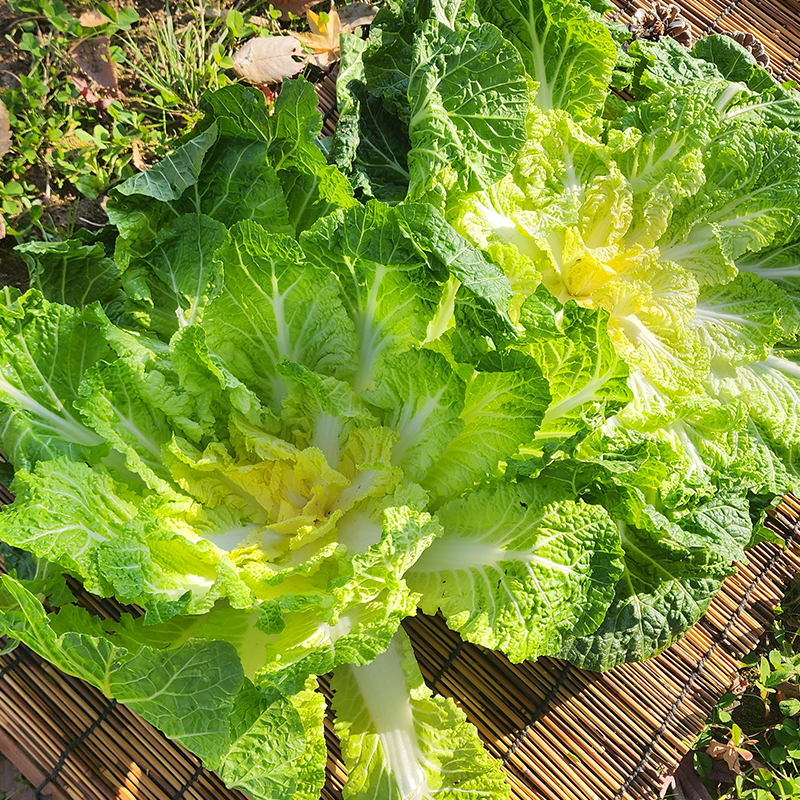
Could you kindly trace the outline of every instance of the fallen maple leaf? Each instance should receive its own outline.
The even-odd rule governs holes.
[[[72,47],[70,53],[74,61],[84,74],[100,87],[116,95],[118,91],[118,83],[110,57],[109,46],[109,39],[106,35],[91,39],[83,40]]]
[[[303,67],[305,62],[295,60],[294,56],[303,57],[302,49],[297,41],[290,36],[272,36],[270,37],[254,37],[247,41],[233,56],[233,69],[238,75],[255,84],[263,84],[280,82],[285,78],[295,76]]]
[[[711,758],[724,761],[730,770],[738,775],[743,774],[740,765],[740,759],[747,761],[751,761],[754,755],[747,750],[735,746],[732,742],[722,743],[712,739],[705,751]]]
[[[307,55],[307,61],[321,68],[329,66],[340,58],[339,35],[344,32],[337,10],[332,7],[326,15],[320,15],[308,10],[306,16],[312,33],[291,32],[293,37],[312,50],[311,54]]]
[[[340,59],[340,34],[351,33],[357,27],[371,22],[377,12],[375,8],[365,3],[355,3],[342,9],[345,18],[332,6],[326,14],[318,14],[309,10],[306,15],[311,33],[291,32],[293,37],[311,49],[312,53],[307,56],[309,62],[321,68],[326,68]]]
[[[3,102],[0,99],[0,157],[1,157],[10,151],[12,142],[11,141],[11,136],[9,118],[9,113]]]

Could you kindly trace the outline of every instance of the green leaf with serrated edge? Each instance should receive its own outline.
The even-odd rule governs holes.
[[[263,401],[277,406],[285,392],[283,382],[275,367],[283,359],[303,363],[314,370],[337,377],[345,377],[355,371],[356,338],[352,323],[346,316],[335,279],[322,268],[306,262],[303,253],[294,241],[283,235],[271,234],[255,223],[242,222],[233,227],[224,246],[218,250],[216,258],[224,268],[224,280],[216,296],[205,310],[203,323],[209,348],[220,358],[237,378],[259,394]]]
[[[725,577],[732,569],[732,559],[741,558],[752,533],[752,525],[746,500],[732,496],[726,501],[714,500],[700,506],[677,524],[668,520],[653,508],[628,495],[628,500],[609,509],[617,524],[624,553],[624,572],[617,585],[614,600],[600,627],[589,636],[577,638],[566,646],[560,655],[584,669],[604,670],[621,662],[639,660],[652,656],[669,646],[700,618]]]
[[[752,53],[729,36],[721,34],[713,34],[698,39],[691,51],[692,57],[712,63],[727,80],[748,86],[749,93],[741,92],[738,98],[726,108],[726,115],[734,120],[758,120],[769,126],[800,129],[800,98],[792,88],[784,86],[766,69],[759,65]]]
[[[328,165],[315,140],[322,129],[322,119],[317,109],[318,99],[312,85],[304,79],[284,81],[272,115],[267,114],[263,94],[252,88],[235,85],[204,95],[201,107],[223,133],[266,142],[268,163],[277,173],[287,203],[289,224],[298,232],[307,228],[319,217],[337,208],[357,206],[350,185],[345,177],[336,167]]]
[[[216,126],[212,125],[205,130],[182,145],[169,156],[150,168],[129,179],[115,188],[115,193],[119,196],[142,196],[165,202],[178,200],[188,186],[193,186],[197,181],[206,155],[217,139],[218,131]]]
[[[569,0],[477,0],[476,7],[481,18],[497,26],[506,38],[518,49],[529,75],[538,85],[534,101],[542,110],[565,109],[577,118],[586,118],[594,115],[603,105],[616,59],[616,48],[609,32],[580,2]]]
[[[536,359],[549,383],[551,398],[540,427],[531,441],[523,446],[523,452],[534,452],[562,444],[579,432],[587,432],[625,405],[632,397],[627,381],[629,369],[617,352],[606,330],[608,316],[604,311],[584,309],[568,302],[554,317],[550,316],[553,306],[542,307],[542,292],[523,304],[520,315],[530,341],[525,350]],[[538,324],[544,314],[546,325]]]
[[[735,400],[742,402],[758,428],[774,441],[789,447],[800,442],[800,421],[797,416],[800,405],[800,367],[795,356],[770,355],[760,361],[740,366],[729,366],[718,363],[709,377],[709,389],[712,395],[722,401],[729,403]]]
[[[374,372],[375,389],[362,393],[361,398],[378,410],[377,414],[382,423],[399,434],[399,439],[392,449],[392,463],[402,468],[405,476],[412,481],[420,481],[436,461],[450,441],[460,433],[464,425],[460,415],[464,407],[465,385],[443,356],[429,351],[416,350],[382,360]]]
[[[343,758],[349,773],[344,792],[345,800],[364,800],[378,796],[384,800],[409,800],[416,797],[435,797],[447,800],[466,798],[477,800],[501,800],[509,797],[510,790],[504,779],[498,762],[490,759],[473,727],[451,699],[432,695],[422,678],[407,637],[399,631],[387,650],[368,665],[355,667],[341,666],[335,671],[331,684],[334,693],[335,729],[342,743]]]
[[[734,259],[750,251],[757,252],[771,246],[776,247],[793,241],[796,235],[796,208],[800,195],[800,185],[792,178],[800,161],[800,141],[794,133],[742,124],[709,146],[704,155],[706,182],[701,191],[675,206],[670,227],[659,244],[662,259],[675,261],[691,272],[701,285],[729,280],[735,275]],[[702,253],[705,240],[718,242],[718,248],[730,263],[727,278],[705,270],[701,260],[691,256]]]
[[[522,63],[517,52],[493,25],[454,31],[434,20],[423,25],[415,40],[408,92],[410,111],[408,130],[411,146],[408,156],[410,179],[409,197],[419,200],[437,180],[448,190],[460,192],[480,190],[492,184],[510,169],[513,157],[524,141],[529,92]]]
[[[121,358],[111,363],[97,364],[84,375],[80,389],[81,396],[75,403],[87,425],[125,456],[126,467],[140,478],[152,489],[166,495],[174,493],[175,488],[168,470],[163,462],[163,449],[173,437],[174,429],[171,419],[154,403],[149,402],[145,394],[148,387],[143,372]]]
[[[430,274],[424,257],[398,221],[394,210],[370,201],[364,207],[336,212],[320,220],[300,237],[301,245],[311,261],[327,268],[335,275],[341,288],[342,302],[355,327],[357,339],[356,361],[357,369],[350,380],[357,393],[372,386],[374,367],[383,356],[418,346],[425,340],[429,321],[433,318],[442,290]]]
[[[408,87],[413,57],[413,46],[417,24],[415,3],[408,0],[400,0],[388,4],[380,9],[371,26],[366,50],[363,56],[365,81],[371,95],[381,99],[387,111],[407,127],[410,115]]]
[[[100,302],[110,316],[117,317],[122,311],[123,298],[119,271],[112,259],[108,258],[102,244],[84,244],[74,238],[59,242],[29,242],[15,248],[26,263],[31,276],[31,285],[40,291],[46,300],[82,308],[96,301]]]
[[[0,528],[6,541],[59,564],[64,570],[79,576],[89,591],[144,606],[150,623],[177,613],[200,613],[207,610],[221,595],[230,594],[235,602],[249,604],[248,594],[235,574],[232,565],[212,542],[221,527],[222,514],[215,527],[213,515],[199,513],[185,500],[172,506],[161,498],[136,492],[99,469],[61,458],[38,463],[35,472],[18,471],[13,485],[20,501],[0,513]]]
[[[342,60],[336,86],[339,115],[333,146],[333,155],[336,163],[348,176],[354,186],[363,190],[366,195],[389,203],[401,201],[407,195],[409,178],[407,155],[411,146],[406,126],[386,109],[382,99],[370,94],[365,84],[363,57],[367,42],[355,36],[342,38]]]
[[[100,624],[80,608],[69,613],[71,627],[59,622],[59,615],[48,617],[38,600],[10,577],[4,575],[0,592],[0,626],[5,634],[19,640],[67,673],[81,677],[110,697],[125,703],[169,736],[195,752],[211,767],[217,766],[227,749],[228,732],[227,717],[244,678],[232,647],[224,642],[193,642],[172,650],[130,649],[116,646],[112,638],[101,635]]]
[[[287,205],[276,170],[270,165],[269,147],[266,143],[237,137],[220,137],[214,148],[210,151],[193,191],[185,193],[178,206],[186,212],[202,213],[222,223],[229,228],[237,222],[247,219],[262,225],[273,233],[293,234],[293,229],[289,223]]]
[[[127,632],[114,622],[102,621],[73,606],[47,616],[38,600],[10,577],[4,575],[0,589],[0,629],[7,635],[19,640],[69,674],[82,678],[109,696],[123,703],[202,759],[205,767],[217,770],[228,786],[245,789],[253,800],[311,800],[319,795],[324,779],[325,752],[323,734],[324,699],[308,685],[290,697],[273,688],[261,693],[244,677],[233,647],[225,642],[193,640],[166,649],[152,641],[140,622],[123,617]]]
[[[17,468],[28,468],[40,460],[63,454],[80,459],[100,458],[109,450],[103,438],[85,425],[75,405],[80,393],[80,384],[86,370],[99,361],[111,358],[112,353],[103,335],[95,326],[85,324],[85,312],[45,301],[37,291],[30,291],[10,307],[0,306],[0,422],[2,446],[6,458]]]
[[[324,731],[325,699],[317,690],[317,678],[313,678],[295,694],[288,696],[271,687],[262,691],[249,687],[238,694],[230,718],[233,725],[231,747],[217,772],[229,787],[239,789],[255,800],[278,798],[282,800],[317,800],[325,779],[326,749]]]
[[[421,594],[420,606],[427,614],[441,610],[451,627],[469,641],[504,652],[514,662],[560,651],[567,637],[591,632],[600,624],[613,597],[615,584],[622,571],[618,531],[605,510],[568,499],[561,487],[533,481],[519,487],[508,484],[481,490],[446,504],[436,513],[445,533],[428,548],[406,576],[410,587]]]
[[[440,499],[457,495],[478,481],[497,472],[501,462],[516,454],[521,444],[530,441],[539,427],[551,398],[547,382],[538,364],[528,356],[512,351],[505,353],[489,353],[479,362],[477,370],[463,376],[467,381],[464,410],[461,415],[465,427],[448,445],[441,457],[436,461],[422,482],[424,488]]]
[[[725,285],[704,288],[699,295],[694,317],[690,324],[694,328],[711,357],[712,362],[721,362],[730,366],[762,361],[767,358],[778,340],[793,336],[800,326],[800,314],[789,297],[769,280],[765,280],[752,273],[744,272]]]
[[[216,292],[222,276],[219,264],[214,262],[214,255],[226,238],[227,230],[223,224],[203,214],[182,214],[165,225],[156,238],[152,250],[132,265],[128,272],[139,270],[149,272],[144,278],[150,291],[137,310],[129,302],[128,309],[148,330],[166,340],[179,328],[197,322],[210,299]]]
[[[748,253],[736,259],[736,266],[740,272],[752,273],[775,284],[786,293],[796,308],[800,308],[800,243],[794,242],[754,253]]]
[[[722,73],[712,64],[692,56],[689,50],[670,37],[662,37],[657,43],[642,39],[636,39],[628,48],[628,55],[634,60],[632,90],[635,98],[647,97],[650,91],[657,91],[677,86],[694,84],[700,86],[713,83],[720,83],[723,79]]]
[[[462,296],[456,295],[454,307],[476,303],[487,333],[496,335],[503,339],[514,338],[515,333],[508,314],[512,293],[508,280],[501,270],[477,248],[450,226],[436,209],[429,204],[407,203],[396,209],[397,217],[418,248],[429,256],[432,266],[441,268],[458,280],[470,298],[466,300]]]

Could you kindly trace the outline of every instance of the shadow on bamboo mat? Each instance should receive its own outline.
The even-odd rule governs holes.
[[[649,800],[655,797],[664,773],[673,770],[701,730],[711,708],[730,685],[742,656],[754,648],[791,578],[800,570],[800,504],[795,510],[783,503],[772,525],[790,539],[786,550],[764,542],[749,551],[749,560],[727,581],[701,621],[682,640],[651,661],[621,666],[602,674],[583,671],[551,658],[512,666],[503,656],[462,642],[438,617],[418,616],[405,622],[427,683],[438,693],[455,698],[480,732],[490,753],[501,762],[517,800]],[[203,769],[197,759],[125,708],[20,647],[0,658],[0,749],[37,788],[37,797],[59,800],[227,800],[245,796],[224,787],[217,776]],[[323,800],[339,800],[346,773],[340,763],[329,719],[326,728],[330,756]],[[93,611],[115,616],[119,610],[111,602],[95,603]],[[327,694],[327,683],[323,678],[320,689]]]

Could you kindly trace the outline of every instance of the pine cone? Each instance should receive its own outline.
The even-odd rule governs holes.
[[[637,9],[627,27],[632,34],[632,39],[646,39],[652,41],[657,41],[664,36],[669,36],[688,48],[692,46],[692,37],[691,28],[688,22],[680,17],[680,9],[677,5],[654,2],[649,10]]]
[[[753,34],[739,31],[722,31],[721,33],[731,38],[752,54],[758,64],[768,71],[770,70],[770,58],[763,45]]]

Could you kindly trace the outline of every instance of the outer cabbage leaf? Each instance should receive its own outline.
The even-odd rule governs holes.
[[[5,456],[18,468],[31,466],[40,459],[65,454],[86,460],[107,450],[103,438],[84,424],[75,406],[80,393],[80,382],[85,371],[100,360],[110,358],[112,353],[101,331],[86,323],[85,313],[70,307],[49,303],[33,290],[11,306],[0,306],[0,365],[0,399],[3,403],[0,419]]]
[[[224,281],[217,295],[205,310],[204,327],[209,348],[218,355],[237,378],[260,394],[263,400],[277,406],[286,391],[275,365],[285,359],[301,363],[319,372],[337,377],[344,377],[356,370],[354,329],[342,306],[336,281],[324,270],[306,263],[302,252],[295,242],[287,237],[268,233],[256,223],[243,222],[234,226],[224,247],[216,253],[220,268],[224,267]]]
[[[585,434],[627,403],[633,397],[627,383],[628,367],[615,350],[606,330],[608,318],[605,312],[579,308],[575,303],[568,303],[554,316],[549,316],[552,324],[549,329],[543,326],[539,299],[543,293],[539,292],[526,300],[521,309],[521,320],[531,341],[527,349],[541,366],[550,388],[551,401],[533,441],[525,446],[525,451],[535,452],[544,447],[548,449],[564,443],[577,434]]]
[[[610,82],[612,69],[616,60],[616,48],[609,32],[602,22],[580,3],[572,0],[479,0],[476,4],[479,15],[502,30],[505,37],[518,49],[529,75],[538,85],[535,101],[542,110],[565,109],[578,119],[591,117],[603,106]]]
[[[341,42],[341,64],[336,86],[339,115],[333,146],[333,153],[336,163],[349,177],[355,187],[363,189],[368,196],[391,203],[403,200],[407,194],[410,177],[407,158],[411,146],[406,125],[387,110],[381,97],[371,94],[367,89],[363,57],[368,42],[354,36],[344,36]]]
[[[101,470],[62,457],[38,463],[34,473],[18,470],[13,485],[19,501],[4,509],[0,517],[4,541],[57,563],[68,572],[79,576],[88,590],[102,596],[114,595],[124,602],[138,603],[146,609],[150,623],[179,613],[203,613],[220,597],[228,593],[248,603],[248,594],[239,583],[233,565],[218,548],[198,535],[201,527],[191,525],[188,503],[174,507],[153,496],[146,497],[135,493],[114,480]]]
[[[716,276],[707,274],[700,263],[690,266],[684,254],[697,249],[706,240],[718,239],[723,254],[732,260],[750,251],[757,252],[771,246],[779,246],[793,240],[797,233],[797,204],[800,197],[800,186],[795,177],[800,158],[800,141],[794,132],[770,129],[742,124],[708,147],[704,155],[706,167],[706,182],[700,192],[675,207],[671,226],[660,245],[662,258],[675,261],[691,270],[700,283],[724,282]]]
[[[319,218],[336,209],[357,206],[349,183],[336,167],[328,165],[315,141],[322,128],[322,120],[317,110],[318,100],[312,85],[303,79],[284,81],[272,115],[268,113],[262,94],[257,90],[239,85],[230,86],[204,96],[201,107],[206,113],[205,125],[212,119],[222,132],[247,139],[264,141],[267,145],[267,160],[278,176],[288,208],[288,222],[295,231],[299,232],[309,227]]]
[[[431,21],[423,25],[415,40],[408,90],[410,104],[409,135],[412,147],[408,154],[411,199],[420,199],[436,180],[457,192],[476,191],[491,185],[510,169],[513,156],[524,140],[528,98],[528,87],[519,55],[494,26],[487,25],[465,30],[451,30],[441,23]]]
[[[786,358],[778,354],[770,355],[761,361],[737,367],[717,366],[710,378],[711,392],[723,402],[738,399],[745,405],[749,414],[760,430],[776,442],[781,442],[784,447],[797,444],[800,440],[800,368],[794,355]]]
[[[300,243],[311,261],[327,268],[335,275],[341,287],[342,302],[355,328],[357,340],[351,382],[357,393],[372,386],[374,367],[383,356],[420,345],[426,338],[428,324],[435,312],[442,291],[427,268],[425,257],[399,224],[393,211],[385,206],[372,202],[363,207],[331,214],[302,235]]]
[[[545,654],[558,653],[567,637],[591,632],[600,624],[613,598],[614,586],[622,571],[618,531],[604,509],[569,500],[550,485],[531,481],[519,487],[508,485],[478,491],[446,504],[436,513],[445,533],[428,548],[406,576],[410,587],[422,594],[421,609],[432,614],[441,609],[451,627],[469,641],[504,652],[515,662]]]
[[[46,300],[80,308],[87,306],[96,301],[101,303],[112,318],[120,314],[124,303],[119,271],[113,260],[109,258],[102,243],[83,243],[75,238],[58,242],[48,242],[32,241],[19,246],[15,249],[22,257],[29,269],[32,287],[41,291]]]
[[[498,800],[509,797],[509,788],[502,775],[499,764],[488,756],[475,730],[452,700],[431,695],[423,680],[406,636],[399,631],[387,650],[367,666],[341,666],[335,671],[331,684],[334,693],[335,729],[342,742],[342,754],[349,773],[343,796],[348,800],[364,800],[375,797],[391,800],[474,798],[478,800]]]
[[[736,259],[736,265],[739,271],[753,273],[758,276],[773,282],[785,292],[792,301],[795,307],[800,307],[800,243],[793,242],[788,244],[760,251],[756,253],[748,253]]]
[[[12,578],[4,576],[0,590],[0,628],[4,634],[21,641],[66,672],[78,676],[127,706],[199,756],[208,768],[217,770],[229,785],[245,789],[254,800],[289,800],[298,796],[308,800],[319,793],[324,779],[325,752],[321,734],[324,700],[307,687],[291,698],[273,689],[260,693],[244,677],[233,647],[226,642],[193,640],[167,649],[135,643],[129,633],[122,638],[112,622],[110,636],[103,628],[103,623],[71,605],[48,617],[37,599]],[[147,634],[140,629],[140,638],[147,641]]]
[[[730,569],[733,561],[741,559],[753,533],[747,501],[739,496],[714,498],[700,506],[677,524],[667,520],[653,508],[631,499],[613,509],[625,555],[623,573],[617,585],[615,597],[600,627],[589,636],[577,638],[565,647],[560,655],[585,669],[602,670],[623,662],[645,659],[665,649],[699,619]]]
[[[769,281],[758,278],[754,273],[743,272],[728,284],[706,288],[700,293],[691,326],[695,328],[712,361],[718,361],[730,366],[759,362],[767,358],[778,340],[791,338],[800,326],[799,312],[786,294]]]
[[[449,442],[459,434],[465,424],[459,417],[464,407],[465,385],[441,354],[420,350],[407,352],[381,362],[375,370],[375,389],[361,394],[368,404],[381,409],[380,416],[384,425],[399,433],[399,439],[392,449],[392,462],[403,469],[404,475],[410,480],[419,482],[442,453]]]
[[[464,426],[460,433],[450,441],[442,454],[434,463],[422,483],[423,487],[441,501],[457,495],[499,471],[500,465],[517,452],[521,444],[530,441],[539,427],[551,398],[547,383],[538,364],[532,359],[520,353],[488,353],[478,364],[478,370],[465,371],[466,391],[462,419]]]

